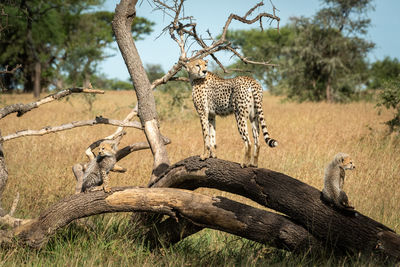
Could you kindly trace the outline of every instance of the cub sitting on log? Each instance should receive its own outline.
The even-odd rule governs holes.
[[[324,182],[324,187],[322,191],[322,199],[340,209],[345,210],[354,210],[354,207],[350,206],[347,195],[343,190],[344,181],[345,175],[345,170],[353,170],[355,167],[353,161],[348,154],[343,153],[339,153],[334,156],[334,159],[329,163],[325,169]]]

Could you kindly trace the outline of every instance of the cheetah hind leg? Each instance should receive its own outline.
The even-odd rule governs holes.
[[[255,117],[250,116],[250,119],[252,127],[252,131],[254,142],[254,149],[252,159],[250,166],[253,167],[258,167],[258,158],[260,149],[259,138],[260,129],[259,126],[259,121],[258,116],[253,116]]]
[[[210,157],[212,158],[216,158],[216,125],[215,116],[209,116],[209,125],[210,143]]]
[[[244,152],[244,156],[243,160],[241,164],[242,169],[243,168],[251,166],[250,161],[251,163],[251,143],[249,141],[245,141]]]
[[[244,157],[242,162],[241,165],[242,168],[250,166],[251,156],[251,144],[247,128],[246,114],[245,114],[239,110],[239,112],[235,112],[235,116],[237,124],[238,130],[242,139],[244,142]]]

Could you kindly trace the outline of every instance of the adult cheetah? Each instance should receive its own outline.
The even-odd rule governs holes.
[[[262,87],[256,80],[250,77],[240,76],[230,79],[224,79],[212,73],[207,71],[207,60],[196,59],[187,63],[185,67],[188,72],[193,89],[192,94],[194,105],[199,115],[202,128],[204,144],[204,151],[200,158],[203,160],[210,157],[216,157],[215,115],[225,116],[234,113],[236,119],[239,132],[245,144],[244,149],[244,157],[241,163],[242,167],[252,166],[257,167],[258,163],[259,149],[259,123],[260,123],[266,143],[271,147],[276,147],[279,142],[269,137],[262,108]],[[251,143],[247,128],[247,118],[251,122],[254,141],[254,151],[251,157]]]

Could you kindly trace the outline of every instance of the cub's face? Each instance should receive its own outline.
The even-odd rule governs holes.
[[[200,59],[196,59],[187,63],[185,67],[189,74],[189,76],[193,79],[201,79],[206,77],[207,71],[207,67],[208,61],[206,60]]]
[[[355,165],[353,161],[350,157],[345,157],[344,159],[343,157],[342,163],[342,165],[341,163],[343,169],[346,170],[351,170],[355,169]]]
[[[99,155],[102,156],[113,156],[117,153],[116,152],[113,147],[112,144],[104,142],[102,142],[99,146]]]

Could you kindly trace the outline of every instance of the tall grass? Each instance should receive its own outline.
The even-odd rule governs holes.
[[[266,94],[264,98],[264,111],[271,136],[279,141],[279,147],[272,149],[262,144],[258,166],[282,172],[320,189],[323,184],[323,169],[337,152],[346,152],[352,156],[357,168],[346,176],[345,190],[356,209],[396,230],[400,231],[400,175],[400,140],[398,136],[388,135],[384,124],[391,116],[391,112],[383,111],[379,116],[373,104],[363,102],[344,104],[310,103],[296,103],[282,102],[280,98]],[[62,230],[41,250],[17,247],[0,249],[0,265],[83,265],[87,266],[102,265],[133,265],[152,266],[156,264],[177,266],[190,265],[294,265],[305,264],[320,265],[375,264],[367,260],[353,257],[337,259],[328,254],[322,258],[296,256],[227,234],[210,230],[203,231],[174,246],[152,252],[142,243],[140,237],[132,239],[131,230],[126,214],[93,216],[93,229],[74,224]],[[4,144],[5,155],[10,177],[3,198],[4,207],[9,208],[16,193],[21,193],[16,217],[34,217],[47,207],[74,192],[75,181],[71,168],[75,163],[87,161],[84,151],[93,141],[109,135],[116,129],[112,126],[101,125],[71,130],[39,137],[28,137],[12,140]],[[48,125],[57,125],[77,120],[93,119],[97,114],[108,118],[123,119],[137,101],[132,90],[98,95],[89,110],[85,98],[79,95],[45,105],[18,118],[14,114],[0,120],[2,136],[24,129],[38,129]],[[200,124],[189,97],[182,107],[170,107],[171,100],[168,94],[158,93],[156,97],[161,120],[161,131],[173,141],[167,148],[172,163],[190,156],[200,154],[203,146]],[[110,173],[112,186],[147,185],[151,173],[152,157],[149,150],[136,152],[125,158],[118,164],[129,169],[125,174]],[[243,145],[238,133],[234,116],[217,119],[218,158],[239,162],[242,158]],[[144,134],[138,130],[128,129],[120,147],[145,140]],[[30,95],[2,95],[2,104],[7,105],[19,102],[27,103],[33,100]],[[253,205],[254,203],[244,198],[216,190],[200,189],[203,194],[226,196]]]

